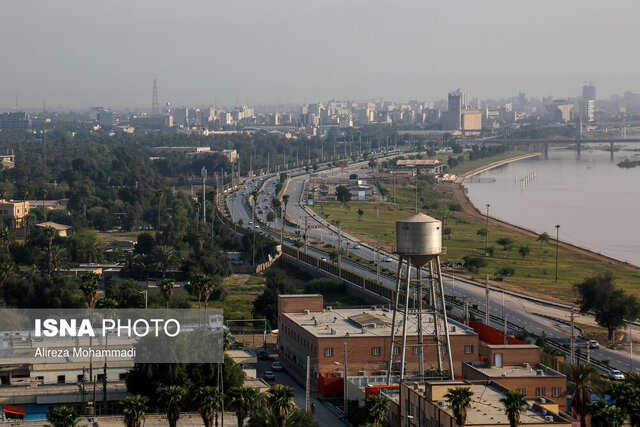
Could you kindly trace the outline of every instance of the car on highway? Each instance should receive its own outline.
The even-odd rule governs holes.
[[[614,369],[612,370],[610,370],[608,374],[608,378],[615,381],[618,380],[623,380],[625,379],[625,375],[621,371]]]
[[[278,371],[282,371],[284,369],[282,363],[278,361],[276,361],[272,363],[272,370],[278,372]]]
[[[326,257],[322,257],[321,260],[325,262],[327,262],[327,258]]]
[[[260,360],[268,360],[270,357],[268,352],[264,350],[260,350],[257,355],[257,358]]]
[[[361,248],[360,244],[357,244],[357,243],[351,248],[355,249],[359,249]]]
[[[392,258],[387,256],[388,257],[384,257],[383,262],[392,262]]]
[[[600,346],[598,342],[599,341],[593,340],[589,340],[588,343],[589,348],[592,349],[598,349]]]

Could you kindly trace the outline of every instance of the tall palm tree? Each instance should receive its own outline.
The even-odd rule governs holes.
[[[104,262],[104,246],[101,240],[96,236],[94,235],[90,235],[80,240],[79,245],[79,250],[83,261],[91,263],[99,263]]]
[[[35,216],[31,213],[30,213],[25,216],[23,220],[23,224],[25,228],[25,241],[28,240],[30,230],[35,226],[36,220]]]
[[[282,218],[281,219],[281,245],[283,245],[284,235],[284,230],[287,207],[290,197],[286,194],[282,196],[282,204],[284,208],[281,213]]]
[[[6,188],[2,187],[0,187],[0,200],[5,200],[7,196],[7,192]],[[0,224],[3,224],[4,222],[4,214],[0,214]]]
[[[166,417],[170,427],[176,427],[177,422],[180,417],[180,413],[184,402],[186,392],[184,388],[176,385],[171,385],[169,386],[163,386],[158,389],[159,402],[166,409]]]
[[[133,395],[125,398],[120,401],[120,405],[124,416],[124,424],[128,427],[141,427],[142,423],[146,417],[146,412],[148,409],[147,405],[149,400],[146,396],[138,395]]]
[[[295,407],[293,399],[294,399],[295,392],[294,388],[281,385],[273,385],[268,391],[267,402],[273,411],[278,423],[278,427],[284,427],[287,419]]]
[[[61,406],[50,411],[47,415],[47,421],[50,423],[51,427],[75,427],[78,423],[79,419],[79,415],[72,409],[65,406]]]
[[[575,387],[573,391],[573,395],[571,399],[571,404],[573,415],[579,418],[581,427],[586,427],[586,421],[585,419],[588,412],[588,407],[591,401],[591,395],[595,392],[594,381],[598,374],[595,368],[591,365],[585,365],[574,365],[571,370],[569,377],[570,381],[574,383]]]
[[[58,231],[52,227],[48,226],[44,230],[44,234],[47,239],[48,245],[48,273],[50,277],[53,273],[52,258],[52,246],[54,238],[58,235]]]
[[[142,261],[140,255],[132,251],[128,252],[125,252],[121,261],[124,265],[124,269],[130,277],[134,271],[141,266]]]
[[[214,420],[219,409],[222,399],[222,394],[216,387],[208,386],[202,386],[196,390],[195,397],[195,402],[199,413],[204,423],[205,427],[212,427],[214,423]]]
[[[156,230],[159,230],[160,228],[161,206],[161,203],[163,199],[164,195],[164,191],[162,189],[158,189],[160,190],[155,191],[155,199],[156,197],[158,203],[157,222]]]
[[[217,285],[217,280],[214,278],[210,276],[205,276],[205,280],[203,281],[203,285],[202,289],[203,291],[204,307],[206,311],[207,309],[208,301],[211,295],[215,289]]]
[[[40,190],[40,195],[42,200],[42,204],[44,217],[45,223],[47,220],[47,213],[45,207],[45,201],[47,197],[48,192],[46,188],[44,188]]]
[[[93,309],[96,303],[97,298],[98,284],[99,277],[96,273],[90,272],[83,275],[81,282],[80,288],[84,296],[86,304],[89,309]]]
[[[262,400],[261,394],[254,388],[243,386],[239,386],[229,390],[228,395],[229,398],[228,403],[231,410],[235,411],[237,419],[238,427],[242,427],[246,418],[251,414],[254,413],[257,408],[261,406]]]
[[[313,414],[301,408],[296,408],[291,414],[288,418],[285,424],[285,427],[320,427],[320,425],[315,419]]]
[[[365,402],[365,411],[367,414],[367,421],[370,422],[376,426],[383,426],[388,416],[390,401],[385,395],[377,394],[379,395],[372,395],[367,398]]]
[[[170,300],[174,291],[174,281],[171,279],[163,279],[159,282],[158,286],[166,302],[166,308],[168,314],[169,302]]]
[[[55,245],[50,249],[49,254],[48,266],[49,276],[51,277],[61,270],[65,269],[69,267],[69,256],[68,252],[65,248],[61,246]]]
[[[180,261],[177,256],[173,247],[165,245],[160,245],[153,248],[151,255],[154,267],[161,272],[163,278],[166,277],[166,272],[171,269],[180,265]]]
[[[198,307],[200,310],[204,284],[207,276],[201,273],[197,273],[192,276],[190,281],[191,287],[193,291],[196,295],[198,300]]]
[[[448,401],[456,419],[456,423],[461,427],[465,424],[467,416],[467,409],[471,407],[472,397],[473,393],[469,387],[456,387],[452,389],[449,389],[447,394],[444,396]]]
[[[506,415],[509,421],[511,427],[516,427],[519,425],[521,412],[525,410],[527,403],[524,394],[517,392],[509,391],[505,393],[504,397],[499,400],[504,406]]]
[[[194,208],[196,212],[196,234],[200,233],[199,232],[200,214],[201,205],[198,201],[194,204]]]

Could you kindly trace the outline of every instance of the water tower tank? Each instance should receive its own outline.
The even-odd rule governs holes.
[[[438,220],[419,212],[418,214],[396,221],[396,234],[397,238],[396,251],[399,255],[411,256],[413,265],[420,265],[442,253],[442,223]]]

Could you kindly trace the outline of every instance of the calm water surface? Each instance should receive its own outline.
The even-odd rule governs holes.
[[[605,255],[640,266],[640,167],[625,169],[618,167],[616,163],[625,158],[640,159],[640,152],[629,151],[640,149],[640,144],[630,144],[615,153],[612,161],[609,151],[605,151],[600,147],[583,147],[579,159],[575,151],[558,148],[549,150],[549,157],[546,161],[543,156],[511,163],[475,176],[465,183],[470,199],[482,212],[486,212],[485,204],[490,203],[490,215],[503,220],[541,233],[546,231],[554,238],[556,233],[555,225],[560,224],[560,239]]]

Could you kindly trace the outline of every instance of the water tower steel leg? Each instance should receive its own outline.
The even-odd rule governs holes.
[[[411,256],[407,256],[407,264],[409,268],[407,268],[407,276],[405,292],[405,300],[403,317],[402,336],[401,362],[400,367],[400,380],[401,382],[404,378],[406,350],[407,329],[408,317],[409,306],[410,284],[410,280],[411,272],[410,268],[411,262]]]
[[[439,290],[441,295],[442,307],[443,309],[442,314],[444,322],[445,337],[446,341],[448,361],[449,362],[450,378],[451,380],[455,379],[451,350],[448,322],[446,310],[444,290],[443,282],[441,273],[441,269],[440,260],[437,256],[436,261],[437,269],[439,285]]]
[[[442,372],[443,368],[442,357],[442,341],[440,337],[439,319],[437,315],[437,307],[436,288],[435,284],[433,264],[433,259],[429,263],[430,291],[430,302],[433,309],[434,338],[436,345],[437,360],[438,366],[438,371]]]
[[[418,342],[420,354],[419,355],[419,376],[423,377],[424,373],[424,351],[423,347],[424,343],[422,322],[423,314],[423,301],[422,296],[423,290],[421,278],[421,268],[416,267],[416,278],[417,282],[416,289],[417,289],[416,296],[418,300]]]
[[[392,367],[393,359],[393,351],[395,342],[396,315],[399,305],[400,292],[401,272],[403,258],[399,257],[397,273],[396,285],[394,294],[395,298],[392,317],[390,340],[390,345],[388,362],[387,371],[387,385],[391,384]]]

